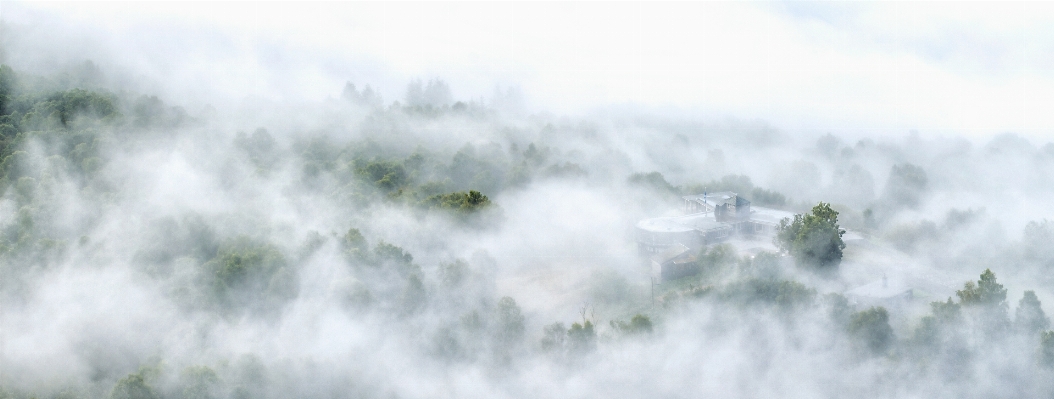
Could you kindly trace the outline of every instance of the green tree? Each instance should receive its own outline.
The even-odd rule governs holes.
[[[392,161],[374,161],[357,168],[357,173],[365,179],[378,187],[388,191],[392,191],[407,185],[409,176],[403,165],[400,163]]]
[[[824,304],[828,311],[828,315],[832,322],[841,326],[847,326],[852,316],[854,310],[845,296],[837,293],[832,293],[824,295]]]
[[[701,277],[711,279],[719,278],[726,274],[738,260],[735,247],[728,244],[719,244],[708,247],[703,247],[697,255],[695,262],[698,268]]]
[[[520,309],[513,298],[507,296],[499,299],[496,310],[498,326],[497,327],[497,341],[505,346],[511,346],[517,344],[522,340],[525,330],[525,319]]]
[[[567,329],[560,321],[552,324],[548,325],[543,328],[543,336],[541,340],[541,346],[543,351],[554,353],[558,353],[563,351],[567,340]]]
[[[420,272],[420,268],[413,263],[413,257],[410,253],[395,245],[386,242],[382,240],[375,247],[373,251],[373,260],[378,266],[391,267],[403,275],[408,275]]]
[[[892,204],[912,208],[917,207],[920,203],[923,195],[927,189],[928,183],[928,179],[924,170],[921,167],[908,163],[903,164],[893,165],[886,185],[884,194],[885,200]]]
[[[1040,302],[1034,291],[1025,291],[1017,307],[1014,323],[1018,330],[1030,334],[1035,334],[1050,327],[1050,322],[1043,310]]]
[[[1009,326],[1008,307],[1006,300],[1006,289],[997,282],[995,274],[990,269],[986,269],[981,275],[977,283],[967,282],[962,290],[957,290],[956,294],[960,299],[960,304],[964,307],[971,309],[973,317],[988,334],[1000,332]]]
[[[455,261],[440,263],[438,272],[441,283],[443,287],[452,289],[461,286],[470,271],[468,263],[462,259],[455,259]]]
[[[1040,340],[1040,361],[1044,366],[1049,367],[1054,366],[1054,331],[1046,331],[1041,333]]]
[[[625,335],[640,335],[653,333],[653,326],[651,320],[647,316],[640,314],[635,314],[628,323],[620,320],[611,321],[610,324],[613,329]]]
[[[299,291],[296,276],[292,273],[284,256],[274,245],[255,243],[246,238],[239,238],[227,243],[221,247],[215,257],[202,266],[211,281],[213,295],[219,304],[230,309],[239,308],[250,308],[263,310],[286,301],[296,296]]]
[[[995,275],[990,269],[986,269],[981,275],[976,285],[972,282],[968,282],[964,284],[964,289],[956,291],[956,295],[960,298],[960,303],[965,306],[1006,306],[1006,294],[1007,290],[1002,285],[998,283]]]
[[[751,198],[756,205],[780,208],[786,205],[788,199],[784,195],[776,191],[768,190],[759,187],[755,187],[751,192]]]
[[[416,313],[419,310],[427,303],[427,292],[421,279],[417,274],[409,275],[402,297],[402,307],[404,312],[408,314]]]
[[[130,374],[117,382],[113,388],[110,395],[110,399],[161,399],[158,394],[146,381],[142,371]]]
[[[676,192],[676,188],[668,182],[666,180],[662,174],[658,172],[651,172],[649,173],[634,173],[628,178],[628,182],[631,184],[653,189],[660,192],[668,193],[672,193]]]
[[[369,247],[365,238],[358,229],[351,228],[344,236],[341,242],[341,245],[346,256],[352,259],[365,260],[369,253]]]
[[[930,303],[932,314],[928,316],[923,317],[919,326],[914,330],[913,341],[918,344],[926,346],[930,348],[936,348],[941,341],[944,334],[951,328],[957,325],[961,322],[961,305],[955,302],[949,297],[946,302],[936,301]]]
[[[569,348],[570,352],[581,353],[590,352],[594,350],[596,346],[596,334],[593,323],[589,320],[586,320],[582,323],[573,323],[571,327],[567,332]]]
[[[217,386],[219,383],[219,378],[215,372],[210,368],[205,366],[195,366],[184,370],[182,377],[183,388],[182,395],[182,399],[210,399],[218,397]]]
[[[16,75],[12,68],[6,65],[0,65],[0,115],[7,115],[9,112],[8,107],[15,95]]]
[[[841,238],[845,231],[838,226],[838,212],[832,209],[830,204],[821,202],[813,208],[811,213],[794,215],[793,220],[783,219],[777,229],[777,234],[774,241],[780,249],[793,255],[798,265],[823,270],[835,270],[840,263],[845,245]]]
[[[893,342],[893,332],[891,327],[888,322],[889,318],[887,310],[882,307],[873,307],[867,310],[855,313],[850,318],[850,322],[848,326],[848,332],[853,336],[862,341],[868,349],[875,353],[885,353]]]
[[[815,299],[816,291],[798,282],[789,280],[753,279],[734,282],[727,285],[720,293],[720,297],[725,300],[743,305],[774,305],[788,310],[802,307],[812,303]]]

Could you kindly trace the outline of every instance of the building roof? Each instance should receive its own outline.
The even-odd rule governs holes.
[[[775,225],[785,218],[789,218],[793,219],[794,213],[768,208],[752,206],[750,216],[750,220],[758,222],[767,223]]]
[[[682,216],[664,217],[645,219],[637,223],[637,227],[643,230],[651,232],[669,232],[708,231],[718,229],[730,228],[729,223],[719,222],[715,220],[712,214],[708,215],[699,213]]]
[[[661,265],[684,255],[690,251],[688,247],[679,243],[672,246],[664,251],[653,256],[652,260]]]
[[[656,218],[645,219],[638,222],[637,226],[639,229],[651,232],[688,232],[694,230],[694,229],[678,220],[684,217],[658,217]]]
[[[734,204],[737,197],[736,193],[728,191],[721,192],[717,192],[682,196],[683,199],[702,203],[712,207],[729,203]]]

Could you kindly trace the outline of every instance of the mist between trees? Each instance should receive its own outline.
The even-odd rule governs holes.
[[[710,121],[613,109],[577,117],[525,113],[506,97],[457,101],[448,84],[437,78],[410,81],[404,98],[388,102],[366,83],[348,82],[339,98],[233,115],[203,104],[171,104],[148,93],[108,87],[107,72],[87,61],[50,76],[0,66],[0,306],[0,398],[508,397],[698,396],[1049,397],[1054,385],[1054,332],[1041,304],[1051,302],[1054,226],[1048,218],[1054,185],[1054,145],[1007,134],[982,142],[912,133],[889,138],[792,135],[758,122]],[[641,218],[677,214],[683,195],[732,190],[757,205],[793,212],[773,239],[756,239],[756,252],[725,242],[692,252],[693,276],[658,283],[649,273],[649,256],[637,252],[631,227]],[[908,298],[870,295],[859,287],[905,287]]]

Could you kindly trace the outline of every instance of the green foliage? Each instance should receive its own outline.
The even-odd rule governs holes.
[[[935,301],[930,304],[933,317],[940,323],[954,323],[961,320],[961,305],[956,303],[949,297],[946,302]]]
[[[427,293],[420,276],[416,274],[412,274],[407,278],[405,287],[402,296],[401,304],[403,312],[407,314],[415,313],[424,307],[427,301]]]
[[[550,353],[559,352],[563,350],[566,344],[567,338],[567,329],[562,323],[558,322],[543,327],[543,336],[541,340],[541,346],[542,350]]]
[[[1024,229],[1022,237],[1022,255],[1027,260],[1035,262],[1040,262],[1046,265],[1054,265],[1054,245],[1050,245],[1054,240],[1054,221],[1044,220],[1038,221],[1030,221]]]
[[[1015,317],[1015,325],[1019,330],[1028,334],[1035,334],[1050,327],[1050,322],[1043,310],[1040,302],[1034,291],[1029,290],[1024,292],[1023,296],[1018,305]]]
[[[540,165],[546,161],[551,154],[551,150],[547,147],[543,147],[540,151],[537,146],[533,143],[529,143],[528,148],[524,151],[523,155],[526,161],[536,166]]]
[[[760,252],[752,257],[743,257],[739,264],[741,275],[749,278],[770,279],[778,279],[782,274],[779,255],[771,252]]]
[[[244,152],[248,156],[251,163],[261,172],[265,172],[272,168],[278,161],[277,145],[274,139],[266,129],[262,128],[257,128],[250,137],[243,132],[238,132],[234,140],[235,146]]]
[[[271,308],[296,296],[298,289],[296,276],[290,272],[285,258],[277,248],[271,245],[255,243],[245,238],[239,238],[222,245],[215,258],[204,264],[203,268],[211,280],[213,298],[222,306],[233,309],[248,308],[260,310]]]
[[[1046,367],[1054,367],[1054,331],[1043,331],[1040,336],[1040,363]]]
[[[578,164],[566,162],[561,165],[556,164],[551,165],[545,169],[544,174],[546,176],[552,177],[571,178],[585,177],[588,176],[588,172]]]
[[[935,301],[930,303],[931,309],[931,315],[922,318],[919,325],[914,331],[912,341],[917,344],[922,345],[923,349],[931,350],[938,348],[943,336],[961,323],[962,319],[961,305],[948,298],[946,302]]]
[[[356,168],[356,172],[367,181],[384,190],[389,192],[407,186],[409,177],[407,171],[401,163],[390,161],[373,161]]]
[[[620,274],[612,270],[600,270],[592,273],[589,280],[589,286],[588,290],[591,299],[597,303],[614,305],[628,303],[634,299],[635,293],[628,280]]]
[[[6,115],[10,112],[9,107],[15,95],[17,80],[17,75],[11,67],[7,65],[0,64],[0,115]]]
[[[888,230],[884,236],[885,240],[893,244],[897,249],[910,254],[915,253],[920,244],[928,243],[933,241],[939,236],[940,232],[934,222],[925,220],[912,223],[895,226]]]
[[[413,267],[413,256],[399,247],[381,240],[375,247],[373,251],[373,259],[377,265],[382,265],[393,266],[399,270],[404,271],[418,271]]]
[[[744,305],[755,305],[760,304],[775,305],[785,309],[794,309],[803,307],[812,303],[815,298],[816,291],[796,281],[784,280],[780,281],[764,279],[749,279],[731,283],[719,292],[720,299]]]
[[[501,190],[504,186],[506,175],[505,169],[502,165],[504,159],[504,153],[499,145],[493,144],[481,147],[479,151],[472,145],[466,143],[453,157],[447,171],[447,176],[452,182],[454,187],[461,189],[473,188],[482,191],[488,191],[492,192]]]
[[[457,192],[432,196],[424,200],[421,204],[430,209],[435,209],[452,211],[458,216],[464,218],[475,215],[491,207],[492,204],[488,197],[475,190],[467,192]]]
[[[451,262],[440,263],[438,272],[440,281],[443,287],[450,288],[456,288],[462,285],[466,278],[469,272],[469,266],[467,262],[462,259],[457,259]]]
[[[904,164],[893,165],[885,188],[884,196],[884,200],[893,205],[915,208],[920,204],[922,196],[928,188],[928,179],[924,170],[920,167],[909,163]]]
[[[167,275],[171,272],[172,264],[176,259],[187,257],[202,263],[206,262],[214,258],[219,250],[220,244],[213,229],[205,219],[198,215],[191,214],[179,219],[168,217],[149,221],[141,233],[146,243],[134,256],[135,262],[145,267],[150,274],[157,276]]]
[[[840,229],[838,223],[838,212],[832,209],[830,204],[821,202],[813,208],[811,214],[799,214],[794,216],[793,221],[785,219],[780,222],[774,242],[780,249],[793,255],[798,265],[822,271],[835,270],[840,263],[845,245],[841,238],[845,231]]]
[[[515,345],[521,341],[525,332],[525,318],[513,298],[505,296],[498,301],[496,312],[497,320],[496,338],[497,342],[505,346]]]
[[[628,323],[620,320],[614,320],[610,322],[611,327],[618,332],[625,335],[642,335],[651,334],[653,331],[653,326],[651,320],[647,316],[640,314],[635,314]]]
[[[957,290],[956,294],[960,299],[961,304],[965,306],[1006,306],[1006,290],[1002,285],[997,283],[995,274],[989,269],[986,269],[981,275],[976,285],[972,282],[967,282],[962,290]]]
[[[745,197],[749,196],[754,189],[754,185],[749,177],[745,175],[727,175],[718,180],[714,180],[707,183],[686,185],[680,188],[680,193],[684,195],[699,194],[705,192],[711,192],[730,191]]]
[[[766,207],[779,208],[786,206],[787,198],[782,194],[776,191],[766,190],[756,186],[750,193],[750,197],[754,205]]]
[[[665,294],[659,299],[665,308],[669,308],[683,300],[699,299],[709,296],[717,291],[713,285],[696,286],[693,284],[689,284],[688,288],[680,291],[672,291]]]
[[[969,308],[974,319],[987,335],[1000,334],[1009,326],[1008,305],[1006,301],[1006,290],[1002,285],[997,283],[995,275],[990,269],[986,269],[981,275],[976,284],[969,282],[965,283],[963,289],[955,292],[960,299],[960,304],[965,308]]]
[[[573,353],[581,353],[592,352],[596,346],[596,333],[594,329],[594,325],[590,320],[586,320],[581,324],[577,322],[572,324],[571,328],[567,330],[567,334],[568,350]]]
[[[855,313],[850,317],[850,321],[847,329],[850,334],[860,340],[874,353],[885,353],[889,348],[893,342],[893,332],[891,327],[888,322],[889,318],[887,310],[882,307],[873,307],[867,310]]]
[[[652,172],[648,173],[634,173],[628,178],[628,182],[632,185],[640,186],[664,193],[676,193],[677,191],[675,187],[668,182],[666,180],[662,174],[658,172]]]
[[[343,251],[350,259],[363,260],[368,256],[369,247],[365,238],[358,229],[352,228],[346,233],[342,239],[341,244]]]
[[[117,114],[116,100],[112,95],[80,89],[72,89],[67,91],[54,93],[46,97],[43,101],[35,103],[23,118],[22,124],[37,127],[45,127],[48,120],[54,118],[63,127],[69,127],[76,117],[83,116],[101,119],[113,119]]]
[[[130,374],[118,381],[112,389],[109,398],[112,399],[161,399],[160,395],[156,392],[154,388],[149,385],[146,380],[147,375],[142,371]]]
[[[736,255],[736,251],[734,247],[728,244],[718,244],[710,247],[703,247],[698,253],[695,261],[699,271],[700,276],[704,279],[710,279],[719,278],[731,271],[731,267],[737,263],[739,259]]]
[[[829,318],[837,325],[848,326],[853,313],[853,309],[848,300],[843,294],[832,293],[824,295],[823,301],[827,308]]]
[[[219,397],[218,391],[220,380],[217,374],[211,368],[204,366],[196,366],[185,369],[181,377],[183,387],[182,394],[182,399],[211,399]]]
[[[356,281],[347,283],[342,286],[342,304],[348,309],[355,311],[361,311],[373,304],[374,300],[373,294],[366,285],[361,282]]]

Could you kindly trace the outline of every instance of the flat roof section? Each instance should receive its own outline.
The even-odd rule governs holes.
[[[691,200],[706,204],[710,206],[715,206],[729,203],[737,197],[737,194],[729,191],[725,191],[721,192],[717,192],[702,194],[689,195],[681,197],[685,200]]]
[[[679,221],[680,217],[660,217],[656,218],[645,219],[638,222],[637,226],[639,229],[651,232],[689,232],[695,230],[691,227],[686,225]]]
[[[753,221],[774,224],[774,225],[779,224],[780,220],[787,218],[793,219],[795,213],[775,209],[753,206],[751,208],[750,220]]]
[[[718,229],[730,228],[732,226],[727,223],[718,222],[713,218],[712,214],[697,213],[683,216],[663,217],[644,219],[637,223],[637,227],[643,230],[651,232],[671,232],[708,231]]]

